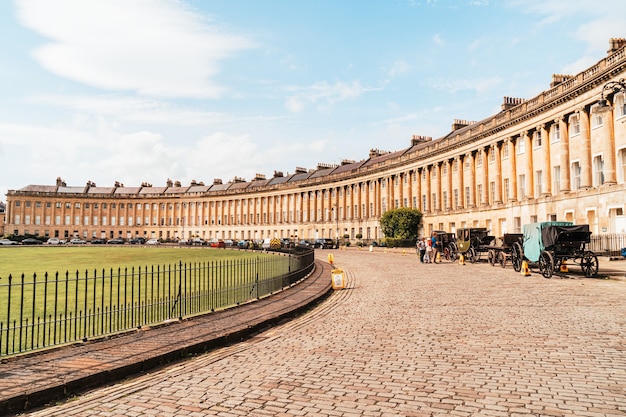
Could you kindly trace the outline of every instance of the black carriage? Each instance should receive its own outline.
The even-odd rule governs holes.
[[[523,230],[523,244],[517,242],[513,244],[511,255],[512,263],[516,272],[520,272],[525,261],[531,266],[538,267],[542,275],[546,278],[550,278],[556,270],[560,270],[562,265],[566,266],[568,261],[579,264],[585,277],[592,277],[597,275],[599,265],[597,256],[591,251],[587,250],[586,246],[590,243],[591,232],[588,224],[576,225],[570,222],[544,222],[524,225]]]
[[[463,255],[465,259],[473,263],[479,261],[483,253],[488,253],[489,249],[496,237],[490,235],[486,228],[476,228],[463,228],[457,229],[456,240],[457,253]]]
[[[523,234],[519,233],[507,233],[502,237],[494,240],[494,245],[488,245],[485,247],[488,251],[487,256],[489,262],[493,267],[497,262],[503,268],[505,268],[508,260],[510,257],[513,245],[516,242],[523,243]]]
[[[435,255],[434,260],[435,263],[445,260],[454,262],[456,260],[457,256],[456,235],[453,233],[448,233],[444,231],[434,231],[433,236],[435,237],[436,243],[437,255]]]

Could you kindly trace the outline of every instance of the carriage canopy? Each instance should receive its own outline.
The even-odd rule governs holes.
[[[544,222],[527,224],[523,226],[523,244],[524,256],[532,262],[537,262],[542,251],[553,246],[559,242],[559,236],[566,234],[577,234],[581,232],[589,236],[589,225],[585,224],[579,225],[575,225],[571,222],[562,222],[554,221],[552,222]]]

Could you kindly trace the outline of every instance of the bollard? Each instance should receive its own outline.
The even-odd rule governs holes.
[[[566,264],[565,259],[563,259],[560,266],[560,272],[564,273],[569,272],[569,270]]]
[[[339,269],[335,269],[331,271],[332,288],[336,290],[337,289],[341,289],[345,288],[345,274],[343,270]]]
[[[523,260],[521,268],[520,273],[522,276],[531,276],[528,264],[528,262]]]
[[[334,259],[333,254],[328,254],[328,263],[332,265],[333,265],[334,261]]]
[[[461,265],[465,265],[465,261],[464,256],[465,255],[461,254],[459,256],[459,264]]]

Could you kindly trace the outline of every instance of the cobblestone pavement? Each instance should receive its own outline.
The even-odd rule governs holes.
[[[65,404],[31,412],[29,416],[90,416],[123,417],[146,416],[442,416],[626,416],[626,280],[586,279],[579,274],[545,279],[536,273],[528,276],[485,264],[420,264],[415,255],[377,251],[333,251],[335,264],[346,271],[347,289],[336,291],[314,310],[247,340],[146,375],[88,393]],[[331,252],[318,251],[319,258]]]

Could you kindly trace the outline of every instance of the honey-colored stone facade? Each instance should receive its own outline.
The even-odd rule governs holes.
[[[92,183],[79,187],[68,186],[60,179],[51,186],[32,185],[8,192],[5,234],[92,238],[137,237],[172,239],[196,237],[240,240],[279,237],[303,239],[349,237],[354,241],[359,233],[365,241],[383,239],[378,220],[386,210],[399,207],[416,207],[424,213],[421,234],[427,234],[434,230],[454,231],[461,227],[488,227],[496,237],[508,232],[520,232],[523,224],[549,220],[565,220],[589,224],[594,233],[626,233],[626,101],[624,91],[604,91],[612,106],[607,113],[596,112],[598,102],[607,83],[622,81],[626,73],[626,40],[613,38],[607,57],[577,75],[555,75],[549,89],[529,100],[505,97],[501,112],[479,122],[455,121],[452,131],[443,138],[413,137],[409,148],[394,152],[371,151],[368,158],[358,162],[346,161],[339,166],[321,165],[314,170],[298,169],[291,175],[276,174],[269,180],[260,175],[248,182],[237,178],[227,184],[217,180],[211,186],[195,182],[188,186],[170,183],[161,188],[147,184],[137,187],[99,187]]]

